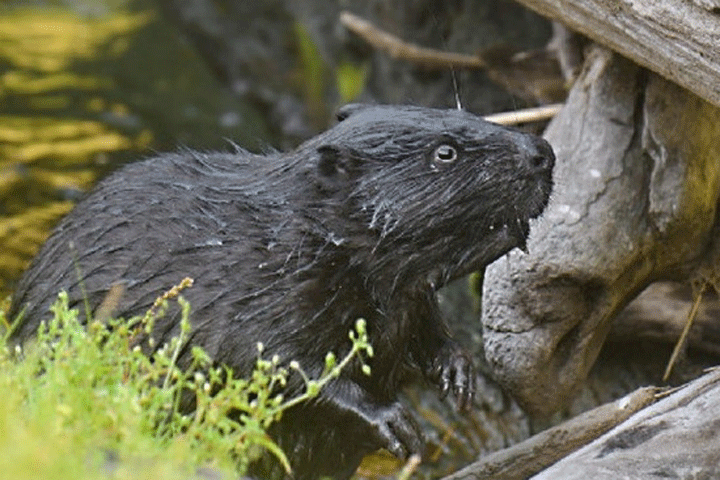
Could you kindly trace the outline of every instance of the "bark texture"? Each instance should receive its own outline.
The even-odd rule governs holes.
[[[523,4],[543,15],[560,21],[577,31],[633,60],[637,63],[684,87],[699,96],[716,105],[720,105],[720,48],[720,3],[714,0],[619,0],[518,0]]]
[[[672,478],[684,478],[705,479],[720,478],[720,370],[715,370],[655,404],[643,410],[616,428],[534,477],[533,480],[577,480],[591,478],[598,480],[615,480],[619,478],[635,478],[649,480],[658,480]]]
[[[583,72],[571,91],[566,106],[547,129],[546,134],[558,157],[555,173],[556,190],[543,217],[532,226],[528,246],[530,255],[515,251],[486,270],[483,304],[483,332],[486,357],[496,377],[529,411],[546,415],[565,405],[585,379],[607,335],[615,315],[647,285],[657,280],[687,278],[703,263],[716,236],[714,232],[720,175],[720,110],[691,93],[613,53],[600,47],[591,51]]]

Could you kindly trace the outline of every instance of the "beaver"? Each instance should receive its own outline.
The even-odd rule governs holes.
[[[97,308],[113,284],[125,287],[115,313],[126,318],[146,312],[157,296],[188,275],[195,285],[182,293],[192,306],[190,344],[200,346],[219,364],[226,364],[239,375],[248,374],[256,363],[258,341],[263,343],[266,354],[297,361],[310,376],[320,375],[328,350],[342,355],[350,350],[348,335],[358,318],[364,318],[375,355],[368,360],[373,373],[367,377],[358,366],[349,366],[314,399],[288,410],[269,432],[288,455],[295,479],[350,477],[364,455],[381,447],[400,457],[422,451],[422,432],[397,396],[410,371],[419,371],[444,394],[452,390],[461,408],[470,406],[475,387],[472,361],[451,338],[439,311],[435,290],[452,280],[484,267],[516,246],[524,249],[531,219],[541,214],[551,193],[554,156],[549,143],[536,136],[490,123],[468,112],[405,106],[348,105],[339,110],[337,124],[288,153],[252,154],[239,148],[233,153],[208,153],[186,150],[127,165],[102,181],[59,225],[41,249],[16,289],[10,312],[11,318],[24,311],[12,338],[21,343],[33,334],[60,290],[68,291],[71,306]],[[180,331],[178,308],[156,321],[154,335],[158,346]],[[284,476],[280,467],[264,462],[253,471],[262,478]],[[304,384],[291,381],[285,388],[285,395],[300,393]],[[179,360],[190,357],[187,347]]]

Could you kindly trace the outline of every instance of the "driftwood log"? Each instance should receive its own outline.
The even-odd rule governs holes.
[[[566,106],[550,124],[545,135],[555,149],[558,158],[555,174],[557,188],[543,217],[531,227],[528,255],[516,251],[488,267],[486,271],[482,318],[486,357],[497,379],[531,412],[548,414],[565,404],[585,379],[618,312],[651,282],[666,279],[688,279],[706,264],[717,236],[715,229],[720,176],[720,109],[678,86],[599,46],[590,51],[584,68],[569,95]]]
[[[597,480],[613,480],[624,478],[648,480],[677,479],[720,479],[720,370],[716,370],[692,382],[664,399],[638,413],[611,431],[534,477],[533,480],[578,480],[590,478]]]
[[[601,44],[606,45],[622,55],[670,80],[712,103],[720,106],[720,4],[719,0],[620,0],[616,1],[598,0],[517,0],[544,16],[557,20]]]
[[[549,466],[600,436],[655,400],[658,390],[649,387],[640,389],[618,400],[584,413],[564,423],[544,431],[509,448],[495,452],[443,479],[444,480],[477,480],[482,479],[505,480],[523,480]]]
[[[650,480],[654,479],[683,478],[711,479],[720,478],[720,370],[715,370],[651,404],[659,395],[652,389],[641,389],[619,400],[593,410],[507,449],[495,452],[442,480],[523,480],[529,478],[536,480],[580,480],[590,478],[598,480],[615,480],[619,478]]]

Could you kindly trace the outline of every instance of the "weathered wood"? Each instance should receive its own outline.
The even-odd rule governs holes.
[[[593,442],[575,452],[533,478],[535,480],[580,480],[590,478],[598,480],[614,480],[620,478],[654,479],[681,478],[713,479],[720,478],[720,370],[714,370],[643,410]]]
[[[544,16],[559,20],[571,28],[612,49],[682,86],[714,104],[720,106],[720,2],[712,0],[572,0],[517,0]]]
[[[494,376],[529,412],[549,413],[568,403],[589,373],[616,314],[648,283],[663,279],[687,279],[710,258],[707,251],[714,242],[720,243],[715,224],[720,183],[720,108],[709,104],[675,83],[640,69],[635,63],[598,46],[587,51],[587,60],[561,112],[553,119],[545,134],[558,156],[554,173],[557,187],[542,218],[531,226],[527,254],[515,251],[486,268],[483,286],[482,313],[484,352]]]
[[[653,404],[657,392],[651,388],[640,389],[617,401],[600,407],[543,432],[510,448],[493,453],[442,480],[518,480],[527,478],[548,465],[553,465],[534,476],[532,480],[579,480],[590,478],[601,480],[623,478],[661,479],[670,478],[720,478],[720,369],[715,369],[681,388],[669,393]]]
[[[628,342],[646,339],[669,344],[677,343],[693,304],[692,291],[689,282],[658,282],[649,286],[620,313],[615,320],[607,338],[613,341]],[[696,319],[689,333],[688,344],[691,349],[720,357],[720,300],[717,295],[705,294]]]
[[[495,452],[451,475],[442,480],[477,480],[481,479],[506,480],[522,480],[559,460],[564,456],[583,446],[622,422],[654,400],[657,392],[656,388],[642,388],[618,400],[596,408],[557,426],[544,431],[512,447]]]

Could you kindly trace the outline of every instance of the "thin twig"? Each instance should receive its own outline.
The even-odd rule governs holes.
[[[398,480],[408,480],[413,473],[417,468],[421,462],[421,458],[420,455],[414,454],[408,460],[397,477]]]
[[[680,353],[685,346],[690,329],[697,315],[704,291],[708,283],[703,283],[699,290],[689,313],[683,330],[675,346],[665,371],[662,379],[665,383],[670,375]]]
[[[562,108],[564,104],[552,104],[548,105],[520,110],[493,114],[483,117],[488,121],[503,125],[512,125],[547,120],[555,116]]]
[[[467,68],[484,68],[486,64],[482,58],[478,56],[455,53],[422,47],[405,41],[376,27],[371,23],[347,11],[343,11],[340,15],[340,22],[347,28],[362,38],[373,47],[386,52],[392,57],[409,61],[430,69],[446,69],[450,67]]]

